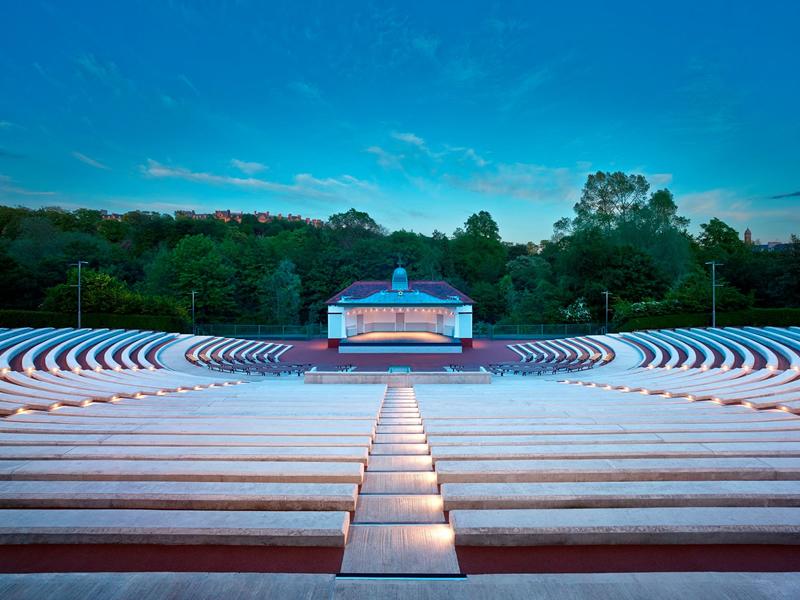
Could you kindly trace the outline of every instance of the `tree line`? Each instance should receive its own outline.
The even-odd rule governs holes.
[[[737,231],[716,217],[701,225],[697,235],[688,232],[689,220],[679,214],[673,194],[667,189],[652,191],[645,177],[634,174],[599,172],[588,177],[572,215],[555,222],[551,238],[528,244],[503,242],[496,222],[486,210],[472,215],[450,235],[435,230],[430,236],[403,230],[389,232],[366,213],[354,209],[331,216],[322,227],[287,221],[258,222],[253,215],[244,215],[241,221],[199,220],[138,211],[129,212],[119,220],[107,220],[100,211],[87,209],[0,207],[0,302],[4,308],[35,309],[69,312],[75,310],[77,273],[68,265],[80,259],[89,262],[83,273],[83,309],[88,312],[188,316],[194,289],[198,322],[293,324],[325,322],[325,299],[357,279],[387,279],[400,255],[412,279],[444,279],[476,299],[476,320],[491,323],[550,323],[602,321],[605,291],[609,291],[614,318],[708,311],[712,287],[706,261],[725,263],[718,275],[718,309],[731,310],[753,307],[795,307],[800,305],[800,243],[795,236],[783,251],[759,251],[743,242]]]

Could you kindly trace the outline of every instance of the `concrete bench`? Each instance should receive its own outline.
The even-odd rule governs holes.
[[[349,514],[345,512],[328,512],[224,511],[63,509],[40,510],[2,509],[0,513],[0,544],[111,544],[220,545],[297,546],[343,547],[349,527]]]
[[[191,482],[94,481],[0,481],[0,508],[164,509],[219,510],[342,511],[354,512],[358,490],[357,484],[305,483]]]
[[[564,482],[569,481],[687,481],[712,479],[749,480],[800,479],[800,458],[721,458],[640,459],[499,460],[491,461],[438,461],[435,466],[438,483]]]
[[[323,462],[358,462],[366,464],[368,456],[368,449],[364,447],[286,447],[202,446],[112,446],[72,446],[62,445],[28,446],[17,445],[11,446],[0,446],[0,459],[13,460],[61,459],[80,460],[189,460],[264,461]]]
[[[130,461],[120,460],[46,460],[28,461],[0,460],[0,480],[60,480],[65,481],[86,480],[115,481],[226,481],[259,482],[326,483],[362,483],[364,464],[357,462],[294,462],[173,460]]]
[[[434,462],[442,460],[484,460],[582,458],[666,458],[677,457],[698,458],[716,456],[777,456],[800,457],[800,442],[736,443],[663,443],[641,444],[634,443],[622,444],[574,444],[562,446],[553,444],[545,445],[519,445],[439,446],[429,441]]]
[[[800,508],[712,507],[691,507],[687,508],[558,509],[456,510],[450,512],[450,521],[454,531],[456,546],[501,546],[671,544],[800,544]]]
[[[800,481],[657,481],[635,482],[618,482],[507,483],[448,483],[440,486],[445,510],[473,509],[566,508],[596,508],[710,506],[777,506],[800,507]]]

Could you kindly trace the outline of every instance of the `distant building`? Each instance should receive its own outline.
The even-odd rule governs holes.
[[[747,228],[744,233],[744,243],[752,247],[753,250],[758,251],[785,251],[791,248],[793,244],[779,241],[772,241],[762,244],[759,240],[753,241],[751,229]]]
[[[194,220],[216,219],[227,223],[233,221],[241,223],[245,214],[242,211],[236,212],[226,209],[227,210],[217,210],[212,213],[197,213],[193,210],[183,210],[175,211],[176,218],[184,218]],[[325,223],[319,219],[304,218],[300,215],[294,215],[290,213],[285,216],[280,213],[274,215],[267,211],[254,211],[253,215],[258,222],[263,224],[275,221],[303,222],[311,226],[320,227]]]

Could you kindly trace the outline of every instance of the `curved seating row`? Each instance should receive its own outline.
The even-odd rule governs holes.
[[[65,406],[84,407],[96,402],[116,402],[123,398],[133,398],[206,388],[220,384],[229,385],[230,381],[215,382],[205,378],[165,369],[160,359],[161,352],[180,338],[177,334],[150,331],[95,329],[18,328],[0,331],[0,415],[12,415],[31,410],[53,410]]]
[[[614,335],[616,340],[635,349],[640,359],[627,370],[605,371],[603,378],[592,375],[572,377],[565,382],[622,391],[686,398],[691,401],[709,400],[721,404],[742,404],[755,409],[778,408],[789,412],[800,413],[800,328],[743,327],[709,329],[697,328],[633,332]]]
[[[581,337],[534,341],[522,343],[508,344],[509,348],[520,356],[520,361],[516,363],[502,363],[492,364],[487,367],[489,371],[499,375],[504,375],[509,373],[525,375],[532,374],[537,375],[579,371],[590,369],[599,364],[606,364],[614,359],[614,352],[609,346],[597,338],[587,336]]]
[[[292,345],[278,343],[230,338],[206,337],[187,349],[185,356],[188,361],[197,366],[204,366],[211,370],[234,373],[239,372],[250,374],[274,374],[295,373],[300,374],[313,365],[300,365],[278,364],[282,355],[290,349]]]

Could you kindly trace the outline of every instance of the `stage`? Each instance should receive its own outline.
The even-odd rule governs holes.
[[[339,352],[344,354],[365,353],[371,354],[380,353],[462,353],[462,348],[461,340],[436,333],[422,331],[418,332],[408,331],[397,332],[387,331],[377,331],[355,335],[341,340],[339,347]]]

